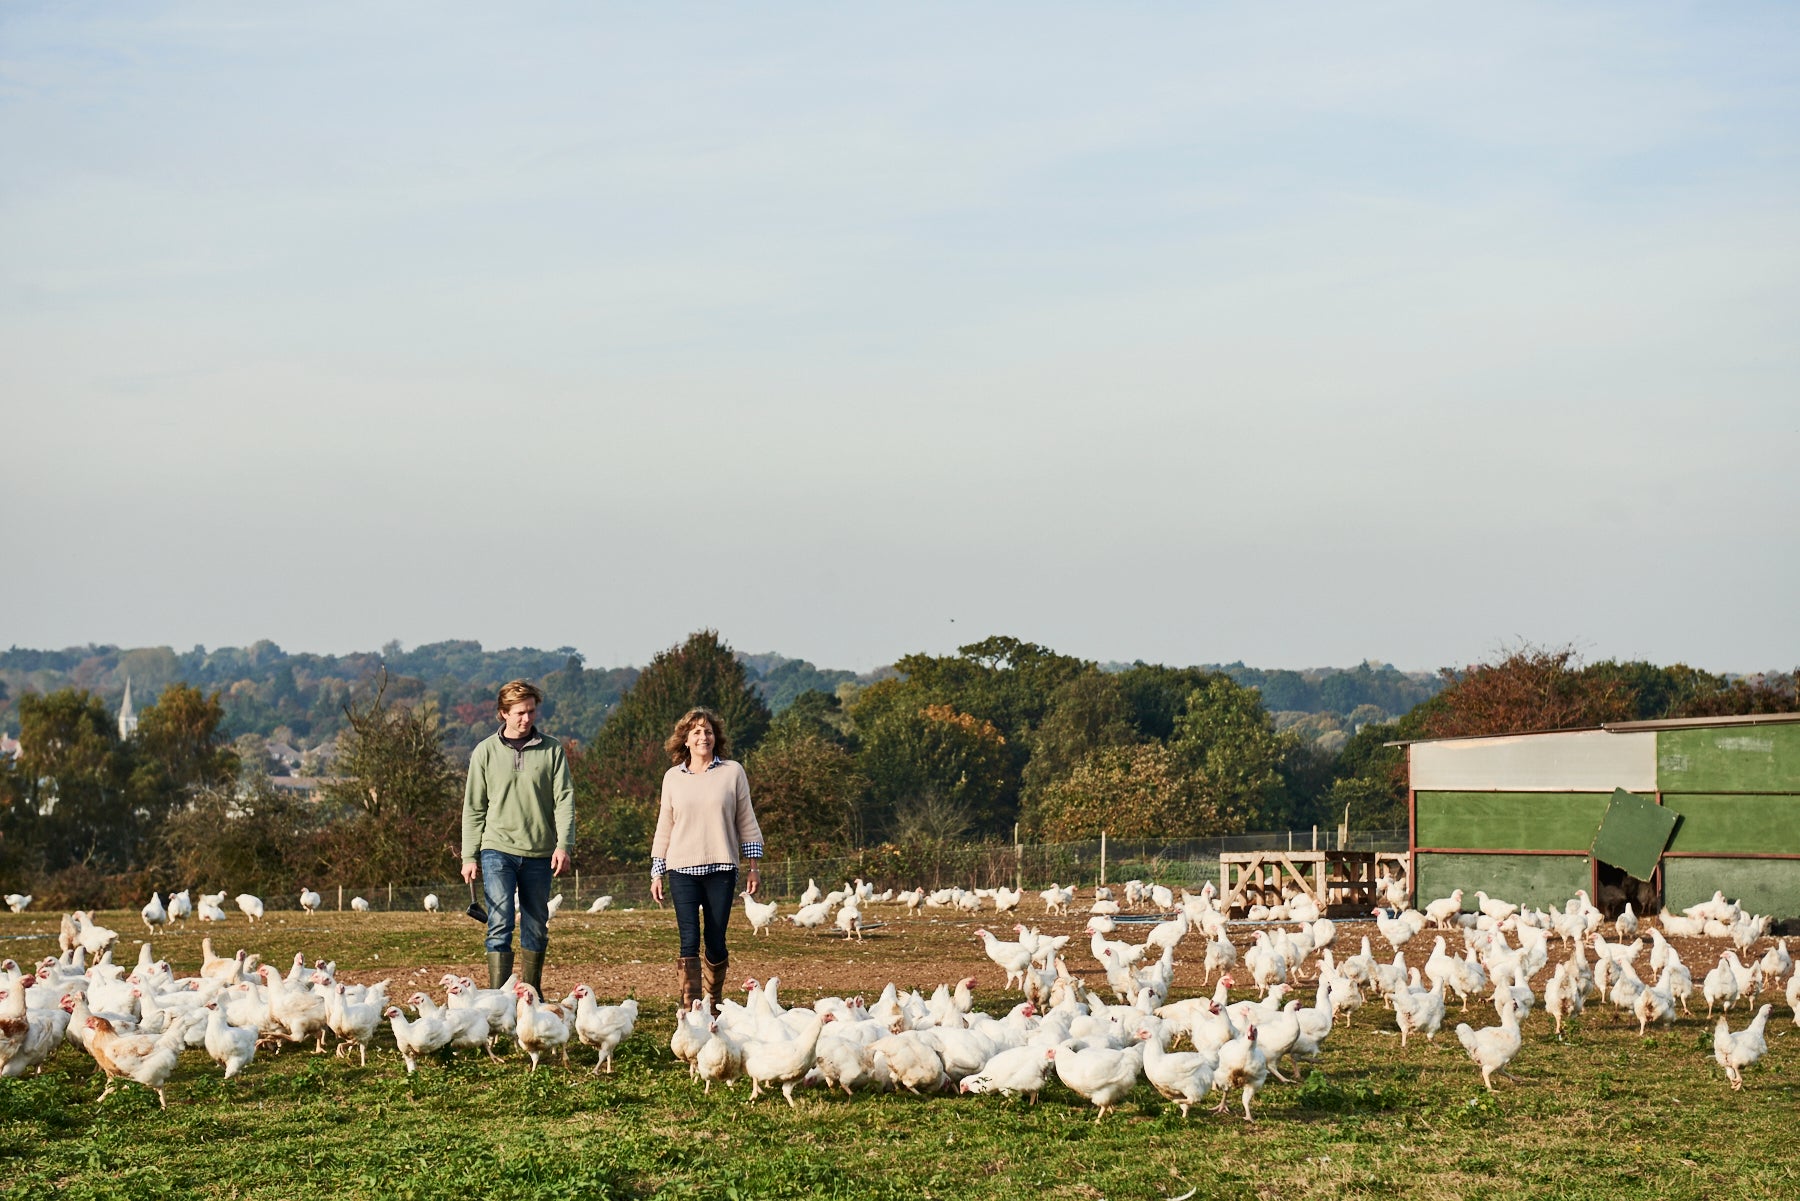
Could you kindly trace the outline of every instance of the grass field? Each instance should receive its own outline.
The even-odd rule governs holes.
[[[995,1097],[834,1096],[802,1090],[796,1112],[775,1096],[747,1105],[748,1084],[704,1096],[670,1054],[672,916],[654,911],[560,916],[552,925],[553,990],[587,979],[607,1002],[634,988],[643,1007],[636,1034],[619,1049],[615,1075],[594,1077],[592,1051],[576,1048],[573,1072],[477,1058],[427,1062],[409,1079],[389,1040],[363,1067],[329,1055],[263,1053],[231,1083],[200,1052],[190,1052],[168,1085],[169,1109],[130,1083],[98,1105],[103,1082],[90,1058],[65,1047],[40,1076],[0,1082],[0,1186],[8,1197],[549,1197],[1159,1198],[1194,1192],[1196,1198],[1800,1198],[1800,1033],[1778,997],[1766,1056],[1734,1094],[1712,1059],[1710,1026],[1699,1016],[1641,1040],[1634,1023],[1592,1006],[1558,1045],[1544,1014],[1530,1017],[1511,1081],[1490,1096],[1454,1038],[1455,1004],[1442,1035],[1401,1049],[1391,1016],[1374,1001],[1328,1039],[1318,1073],[1296,1087],[1270,1081],[1252,1124],[1196,1112],[1185,1120],[1146,1085],[1101,1125],[1088,1104],[1053,1081],[1036,1107]],[[755,941],[737,927],[732,974],[782,975],[784,1003],[801,1004],[823,991],[873,993],[890,978],[904,987],[978,976],[977,1006],[998,1014],[1019,999],[999,992],[1000,975],[969,938],[977,923],[895,917],[861,946],[786,929]],[[480,929],[461,916],[283,913],[250,930],[239,918],[213,933],[222,955],[243,946],[284,967],[296,952],[335,959],[342,974],[362,981],[389,976],[396,998],[429,985],[449,966],[474,972]],[[0,952],[25,962],[54,950],[55,915],[0,915]],[[153,943],[181,975],[199,966],[199,934],[170,932]],[[133,913],[98,915],[115,930],[144,932]],[[1175,995],[1198,992],[1199,966],[1182,966]],[[1470,1008],[1472,1025],[1494,1024],[1491,1007]],[[1075,918],[1044,923],[1045,930],[1079,931]],[[134,935],[126,933],[118,958],[135,958]]]

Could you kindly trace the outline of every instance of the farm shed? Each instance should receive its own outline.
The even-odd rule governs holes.
[[[1595,729],[1407,743],[1412,880],[1417,898],[1441,897],[1460,887],[1538,906],[1563,902],[1583,887],[1598,898],[1605,884],[1678,910],[1722,891],[1751,910],[1786,918],[1800,915],[1800,713],[1611,724]],[[1640,882],[1622,870],[1628,863],[1644,874]]]

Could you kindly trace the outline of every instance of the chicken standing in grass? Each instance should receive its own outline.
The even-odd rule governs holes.
[[[1742,1069],[1756,1063],[1767,1051],[1765,1035],[1766,1026],[1772,1012],[1773,1005],[1764,1004],[1744,1031],[1733,1033],[1729,1027],[1728,1020],[1722,1015],[1714,1035],[1714,1058],[1726,1072],[1734,1091],[1743,1089]]]
[[[1496,1071],[1517,1083],[1517,1079],[1504,1070],[1522,1046],[1522,1039],[1515,1008],[1508,993],[1500,993],[1499,998],[1500,1025],[1476,1030],[1466,1024],[1456,1026],[1457,1037],[1474,1062],[1480,1067],[1484,1083],[1490,1092],[1495,1091],[1490,1078]]]
[[[1251,1102],[1265,1084],[1268,1073],[1268,1063],[1263,1051],[1257,1044],[1258,1028],[1251,1024],[1241,1038],[1232,1039],[1221,1046],[1219,1053],[1219,1065],[1214,1074],[1213,1086],[1221,1093],[1221,1099],[1214,1113],[1228,1113],[1232,1090],[1240,1090],[1245,1121],[1252,1121]]]
[[[572,995],[576,998],[575,1031],[581,1042],[598,1051],[594,1074],[599,1074],[603,1066],[608,1073],[613,1072],[613,1054],[619,1044],[632,1033],[638,1014],[638,1004],[635,998],[629,998],[617,1005],[603,1006],[598,1003],[591,989],[584,984],[577,986]]]
[[[108,1084],[98,1100],[104,1100],[123,1078],[143,1084],[157,1094],[160,1107],[166,1109],[164,1086],[175,1068],[185,1044],[188,1020],[178,1019],[159,1037],[119,1033],[109,1019],[90,1015],[86,1024],[93,1033],[87,1049],[108,1078]]]
[[[230,1024],[225,1013],[216,1002],[206,1004],[207,1022],[205,1048],[212,1059],[224,1069],[224,1079],[231,1079],[253,1060],[257,1042],[257,1030],[238,1027]]]
[[[1122,1050],[1099,1046],[1092,1046],[1077,1050],[1073,1042],[1066,1042],[1050,1049],[1058,1077],[1065,1085],[1085,1098],[1097,1108],[1096,1125],[1135,1087],[1142,1069],[1143,1053],[1141,1045]]]
[[[449,1043],[452,1032],[445,1022],[424,1016],[410,1022],[406,1020],[403,1011],[396,1006],[388,1006],[383,1016],[390,1019],[397,1047],[404,1060],[409,1076],[417,1071],[417,1058],[441,1050]]]
[[[816,1048],[824,1019],[812,1012],[796,1010],[805,1013],[797,1033],[791,1038],[755,1038],[746,1043],[744,1048],[743,1073],[752,1080],[751,1102],[762,1095],[764,1085],[779,1085],[791,1108],[797,1108],[793,1098],[793,1087],[815,1066]]]
[[[1146,1078],[1162,1097],[1177,1104],[1183,1117],[1187,1117],[1191,1106],[1199,1103],[1212,1087],[1218,1065],[1218,1054],[1199,1051],[1178,1053],[1170,1053],[1165,1050],[1163,1033],[1141,1028],[1136,1036],[1143,1041],[1143,1067]]]
[[[514,1033],[519,1045],[531,1058],[533,1072],[543,1056],[552,1052],[560,1052],[564,1066],[568,1066],[567,1046],[570,1035],[569,1025],[561,1011],[555,1007],[536,1004],[536,993],[528,983],[521,982],[515,988],[517,1003]]]

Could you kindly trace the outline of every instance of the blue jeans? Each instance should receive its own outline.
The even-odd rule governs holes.
[[[488,917],[485,945],[487,951],[504,952],[512,950],[515,890],[519,901],[519,942],[522,950],[540,953],[547,951],[548,904],[552,879],[551,858],[524,857],[484,848],[478,853]]]
[[[716,965],[727,961],[725,934],[736,890],[737,870],[700,875],[693,875],[670,871],[665,876],[678,924],[679,952],[682,957],[693,957],[699,953],[702,938],[701,919],[703,914],[706,959]]]

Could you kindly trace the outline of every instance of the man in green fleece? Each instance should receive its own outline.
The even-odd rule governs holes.
[[[562,743],[539,732],[534,722],[543,694],[527,681],[515,680],[502,687],[496,700],[501,729],[477,745],[470,758],[462,816],[462,878],[469,883],[482,876],[488,917],[486,944],[489,987],[499,987],[513,972],[512,936],[515,893],[519,902],[520,978],[541,993],[542,968],[547,947],[548,904],[552,879],[570,868],[574,814],[573,789]]]

